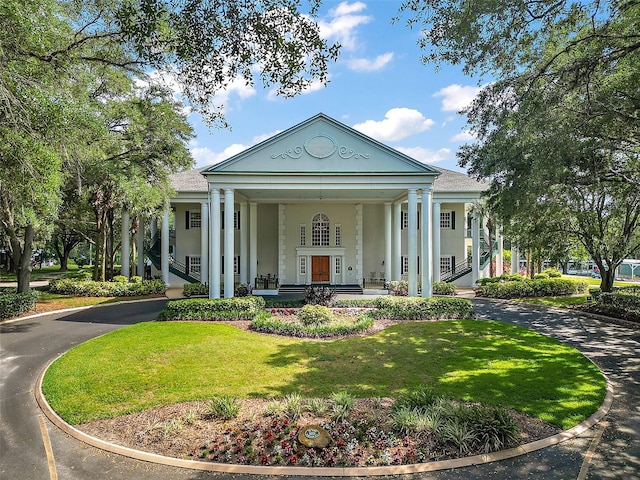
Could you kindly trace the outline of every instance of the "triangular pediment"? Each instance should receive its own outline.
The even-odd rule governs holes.
[[[202,175],[223,173],[268,174],[305,173],[366,174],[428,174],[439,175],[438,171],[399,152],[321,113],[203,171]]]

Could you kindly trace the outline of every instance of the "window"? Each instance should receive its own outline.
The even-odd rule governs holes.
[[[307,271],[307,261],[306,263],[307,258],[305,257],[300,257],[299,260],[299,274],[302,276],[306,275]]]
[[[342,259],[341,257],[335,257],[335,274],[337,275],[341,275]]]
[[[447,212],[441,212],[440,217],[440,227],[444,229],[444,228],[449,229],[455,229],[455,213],[454,211],[451,211]]]
[[[440,217],[440,227],[448,229],[451,228],[451,212],[441,212]]]
[[[441,274],[443,273],[447,273],[451,272],[451,257],[449,256],[441,256],[440,259],[440,270]]]
[[[185,211],[185,229],[196,228],[201,228],[201,212],[197,211]]]
[[[201,257],[198,255],[186,256],[186,265],[188,274],[201,274]]]
[[[401,274],[404,275],[408,274],[409,258],[408,256],[401,256]],[[418,256],[417,259],[417,274],[420,275],[420,256]]]
[[[336,225],[335,228],[335,246],[341,246],[341,225]]]
[[[329,246],[329,219],[327,215],[321,213],[314,216],[312,222],[312,246]]]
[[[409,228],[408,223],[408,212],[406,211],[402,211],[401,214],[401,228],[402,230],[407,229]],[[420,229],[420,212],[418,209],[417,214],[417,221],[416,225],[418,230]]]
[[[306,246],[306,225],[300,225],[300,246]]]

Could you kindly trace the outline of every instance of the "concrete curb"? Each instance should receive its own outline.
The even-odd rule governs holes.
[[[608,412],[613,402],[613,387],[606,376],[606,394],[603,404],[584,422],[558,434],[513,448],[489,454],[477,455],[463,458],[408,465],[369,467],[308,467],[260,466],[216,463],[181,459],[163,456],[133,449],[105,441],[87,434],[66,423],[49,405],[42,392],[42,382],[48,368],[56,360],[52,360],[44,369],[37,379],[35,391],[36,400],[46,417],[61,430],[81,442],[100,449],[134,459],[158,464],[195,470],[228,473],[263,475],[333,476],[344,477],[394,475],[420,473],[457,468],[489,463],[515,457],[558,444],[576,437],[597,424]]]

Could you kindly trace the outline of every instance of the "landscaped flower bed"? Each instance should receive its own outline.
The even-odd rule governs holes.
[[[301,338],[327,338],[362,333],[367,331],[373,327],[374,321],[370,314],[371,308],[330,308],[322,306],[307,306],[301,308],[272,308],[256,316],[250,326],[251,330],[265,333],[282,335]]]
[[[524,443],[557,433],[558,428],[516,412],[500,408],[460,402],[434,396],[427,405],[408,405],[402,397],[395,401],[389,398],[353,398],[345,392],[337,392],[327,399],[303,399],[294,394],[284,398],[267,400],[240,400],[225,398],[215,405],[237,406],[231,418],[226,418],[218,409],[204,403],[177,405],[150,412],[137,413],[116,419],[98,421],[79,426],[88,433],[109,432],[121,444],[155,453],[196,460],[250,465],[336,467],[403,465],[461,457],[494,451]],[[318,426],[330,434],[331,442],[324,448],[305,447],[299,440],[300,430],[311,425]],[[147,428],[134,430],[130,425],[142,425]]]

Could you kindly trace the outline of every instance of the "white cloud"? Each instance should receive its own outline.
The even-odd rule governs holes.
[[[404,108],[392,108],[385,115],[385,119],[380,121],[370,120],[354,125],[353,128],[371,137],[381,141],[396,141],[427,130],[434,124],[433,120],[426,118],[418,111],[414,109]]]
[[[215,152],[208,147],[198,147],[196,142],[192,144],[191,153],[196,162],[196,168],[213,165],[225,160],[244,151],[249,148],[281,132],[281,130],[276,131],[256,136],[253,138],[250,145],[239,144],[239,143],[229,145],[221,152]]]
[[[464,142],[474,140],[477,138],[475,134],[471,131],[463,131],[453,136],[448,140],[451,142]]]
[[[394,55],[391,51],[386,53],[378,56],[372,60],[365,58],[356,58],[345,61],[351,70],[362,72],[369,72],[378,71],[384,68],[388,64],[390,63]]]
[[[414,159],[427,164],[432,164],[453,159],[454,156],[451,150],[447,148],[442,148],[436,151],[421,147],[395,147],[395,149]]]
[[[304,95],[319,91],[325,88],[327,86],[323,82],[319,80],[315,80],[304,90],[300,92],[300,95]],[[277,92],[277,88],[272,88],[267,95],[267,99],[272,101],[278,99],[285,97],[278,96]],[[328,75],[328,80],[331,80],[331,75]]]
[[[359,14],[368,7],[364,2],[356,2],[352,3],[346,2],[342,2],[336,7],[330,10],[328,20],[318,20],[321,35],[324,39],[338,41],[342,46],[343,50],[351,51],[355,49],[357,45],[356,27],[370,22],[374,18],[370,16]]]
[[[457,84],[453,84],[441,89],[432,96],[435,97],[443,97],[441,111],[460,111],[470,105],[473,100],[483,87],[465,86]]]
[[[197,147],[191,149],[191,153],[196,162],[196,168],[213,165],[233,156],[249,148],[248,146],[240,144],[232,144],[226,148],[221,152],[215,152],[207,147]]]

